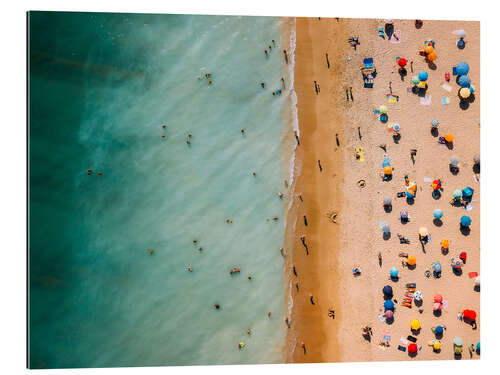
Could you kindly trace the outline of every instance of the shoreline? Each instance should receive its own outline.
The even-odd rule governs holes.
[[[292,187],[293,196],[290,197],[292,204],[287,216],[285,248],[289,250],[286,264],[287,290],[287,304],[294,303],[290,319],[291,327],[287,332],[287,344],[286,363],[315,362],[330,362],[339,360],[341,351],[334,338],[337,334],[338,316],[342,315],[342,306],[336,303],[337,287],[337,276],[336,267],[338,252],[333,250],[339,249],[338,224],[333,223],[327,216],[327,212],[333,210],[338,211],[340,219],[343,186],[340,182],[343,178],[342,162],[343,156],[342,151],[336,145],[335,134],[342,138],[343,130],[341,124],[336,97],[327,94],[333,89],[343,73],[342,69],[332,66],[328,70],[323,51],[329,51],[330,61],[334,61],[340,50],[339,46],[332,47],[329,39],[319,37],[326,32],[342,27],[333,19],[296,18],[295,85],[296,89],[300,145],[296,148],[294,169],[295,181]],[[310,251],[308,256],[300,239],[301,234],[306,236],[306,243]],[[314,91],[314,80],[321,84],[319,96]],[[335,310],[337,320],[331,319],[328,315],[329,308]],[[319,170],[317,160],[321,160],[323,171]],[[308,226],[304,225],[303,214],[307,216]],[[322,283],[324,276],[328,275],[328,283]],[[301,346],[302,341],[305,345],[306,355]],[[292,273],[295,265],[297,277]],[[312,40],[322,40],[313,45]],[[300,290],[295,289],[298,281]],[[299,193],[302,197],[303,201],[298,198]]]

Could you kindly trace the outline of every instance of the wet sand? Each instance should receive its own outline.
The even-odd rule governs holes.
[[[384,26],[384,20],[333,19],[296,19],[297,38],[295,78],[301,139],[297,152],[294,205],[288,216],[287,247],[293,250],[287,261],[294,305],[288,339],[288,362],[312,362],[453,359],[453,337],[458,336],[464,340],[464,360],[469,358],[468,346],[479,341],[479,319],[477,331],[457,319],[457,313],[467,308],[479,311],[479,293],[475,291],[467,272],[479,272],[479,184],[473,180],[473,156],[479,153],[479,22],[425,21],[421,29],[416,29],[413,21],[394,20],[395,29],[401,31],[401,43],[393,43],[378,36],[377,29]],[[466,111],[460,108],[455,77],[451,76],[451,93],[441,88],[445,73],[460,61],[467,61],[471,68],[469,74],[476,89],[475,101]],[[407,92],[411,77],[423,69],[429,73],[429,95],[433,96],[431,106],[420,105],[418,96]],[[423,347],[414,359],[397,349],[401,338],[410,335],[410,319],[421,320],[422,328],[416,343]],[[468,213],[449,204],[452,191],[467,186],[474,188],[473,210]],[[383,311],[383,285],[392,285],[396,301],[395,320],[390,325],[377,319]],[[423,306],[409,308],[401,306],[405,283],[415,282],[423,294]],[[377,73],[373,89],[364,89],[360,69],[364,57],[373,57]],[[417,52],[427,37],[435,40],[438,58],[432,70]],[[407,174],[418,186],[416,201],[410,206],[404,198],[396,198],[396,193],[405,190],[403,177]],[[439,134],[454,133],[453,151],[437,143],[437,138],[430,133],[430,120],[439,119]],[[427,343],[434,338],[430,328],[440,323],[446,326],[441,353],[434,353]],[[383,182],[381,178],[384,152],[379,144],[385,144],[394,169],[393,181]],[[453,275],[449,260],[465,250],[468,257],[461,276]],[[440,199],[433,199],[430,183],[424,182],[424,177],[441,178],[444,190]],[[408,63],[408,75],[401,81],[396,64],[397,55],[413,62],[413,74]],[[432,296],[441,293],[449,306],[438,317],[434,315]],[[443,264],[443,276],[438,280],[423,274],[435,260]],[[413,271],[402,267],[399,251],[416,256],[418,264]],[[422,226],[428,227],[432,240],[423,250],[418,240],[418,229]],[[465,237],[459,230],[459,219],[466,214],[472,218],[471,233]],[[457,37],[450,32],[464,28],[467,32],[466,49],[460,50],[455,45]],[[382,104],[388,105],[388,124],[381,123],[372,112]],[[401,125],[401,140],[396,145],[386,126],[395,122]],[[460,158],[460,172],[453,176],[449,170],[449,159],[453,156]],[[432,213],[437,207],[444,211],[443,226],[434,225]],[[384,220],[391,226],[391,238],[384,241],[379,225]],[[401,276],[399,282],[388,281],[389,268],[398,267]],[[373,334],[370,343],[361,336],[361,328],[366,325],[372,326]],[[398,219],[401,209],[409,210],[411,221],[404,226]],[[392,212],[386,213],[382,206],[384,196],[391,196],[393,203]],[[390,347],[384,349],[378,345],[385,331],[391,335]],[[353,152],[358,145],[364,147],[365,162],[357,161]],[[347,38],[357,35],[361,43],[356,51],[347,44]],[[441,254],[440,241],[445,238],[451,242],[448,255]],[[399,102],[388,104],[389,82]],[[362,266],[362,277],[354,278],[350,272],[354,266]],[[410,239],[411,245],[400,245],[397,232]],[[327,212],[338,211],[337,225],[327,217]],[[354,102],[346,100],[345,90],[352,86]],[[443,94],[451,98],[449,106],[440,104]],[[305,234],[309,252],[308,257],[300,239]],[[418,149],[414,165],[410,158],[410,149]],[[379,267],[377,255],[381,251],[384,263]],[[329,308],[335,309],[335,320],[328,316]],[[366,180],[365,188],[358,188],[357,181]],[[314,80],[320,85],[319,95],[315,93]],[[325,55],[327,51],[331,66],[328,70]],[[297,278],[291,271],[292,264],[297,268]],[[339,134],[340,148],[336,143],[335,134]],[[309,221],[306,227],[303,221],[304,213]],[[306,347],[306,354],[301,350],[302,341]],[[318,158],[323,168],[321,173],[318,167]],[[299,282],[299,291],[295,291],[295,282]],[[359,140],[358,126],[363,136]],[[310,294],[316,304],[311,305]],[[303,202],[296,197],[301,193]]]

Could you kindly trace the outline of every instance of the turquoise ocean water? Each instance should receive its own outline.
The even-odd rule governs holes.
[[[290,84],[289,66],[284,64],[280,34],[281,20],[269,17],[240,17],[36,12],[29,14],[29,116],[29,204],[29,365],[33,368],[182,365],[282,362],[285,336],[285,284],[284,261],[279,250],[284,240],[286,201],[277,198],[278,191],[286,192],[283,181],[289,178],[288,162],[290,143],[283,139],[289,130],[291,97],[286,89],[280,97],[271,96],[271,88],[281,88],[281,76]],[[266,59],[263,52],[273,38],[276,44]],[[212,73],[212,85],[197,77]],[[242,273],[229,276],[230,268],[240,266]],[[236,345],[242,340],[247,344],[241,353]],[[187,134],[192,133],[191,145],[186,144]],[[220,303],[221,310],[214,310],[213,303]],[[279,221],[266,220],[278,215]]]

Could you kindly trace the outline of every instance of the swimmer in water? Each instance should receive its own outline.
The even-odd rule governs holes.
[[[248,275],[248,280],[252,280],[252,276],[250,275]]]
[[[192,266],[188,266],[190,267],[187,267],[187,270],[190,272],[194,271],[193,270]]]
[[[243,134],[245,133],[245,129],[243,127],[241,130],[242,135]]]
[[[220,309],[220,305],[216,303],[216,304],[213,305],[215,309],[218,309],[216,310]]]
[[[262,83],[260,84],[262,88],[265,88],[265,83],[264,82],[260,82]]]
[[[98,175],[101,176],[103,175],[103,172],[97,172]]]
[[[255,171],[251,173],[253,174],[251,175],[256,176],[256,172]]]
[[[90,169],[88,169],[87,172],[88,175],[91,175],[93,171]]]
[[[268,317],[271,317],[271,312],[268,312],[267,316],[268,314]]]
[[[283,197],[283,193],[279,192],[278,194],[279,198],[282,198]]]

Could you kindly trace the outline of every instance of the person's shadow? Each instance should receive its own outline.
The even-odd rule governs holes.
[[[391,233],[389,232],[384,232],[383,235],[383,239],[386,241],[390,239],[391,237]]]
[[[441,191],[438,189],[434,190],[433,189],[432,196],[435,200],[437,200],[441,198]]]
[[[460,229],[460,233],[461,231],[462,235],[467,236],[470,234],[470,227],[462,226],[461,224]]]
[[[472,168],[472,169],[475,174],[479,174],[480,172],[480,165],[479,163],[475,163]]]
[[[438,128],[436,128],[432,127],[430,131],[432,136],[437,137],[439,136],[439,132]]]
[[[371,342],[371,335],[369,333],[365,333],[362,335],[365,340],[369,342]]]
[[[443,224],[442,220],[437,218],[436,217],[433,221],[434,225],[438,227],[441,227]]]
[[[452,268],[453,273],[457,276],[461,276],[463,272],[461,268],[453,267]]]
[[[436,317],[440,317],[442,315],[442,311],[439,309],[440,310],[435,310],[433,311],[433,315]]]
[[[404,81],[404,79],[407,75],[408,74],[406,69],[402,67],[398,70],[399,76],[400,74],[401,81]]]
[[[414,198],[407,197],[407,198],[406,200],[408,205],[413,205],[415,202]]]
[[[434,62],[428,61],[427,61],[429,69],[432,70],[436,70],[437,68],[436,64]]]
[[[384,205],[384,210],[387,214],[388,213],[392,212],[392,205]]]

